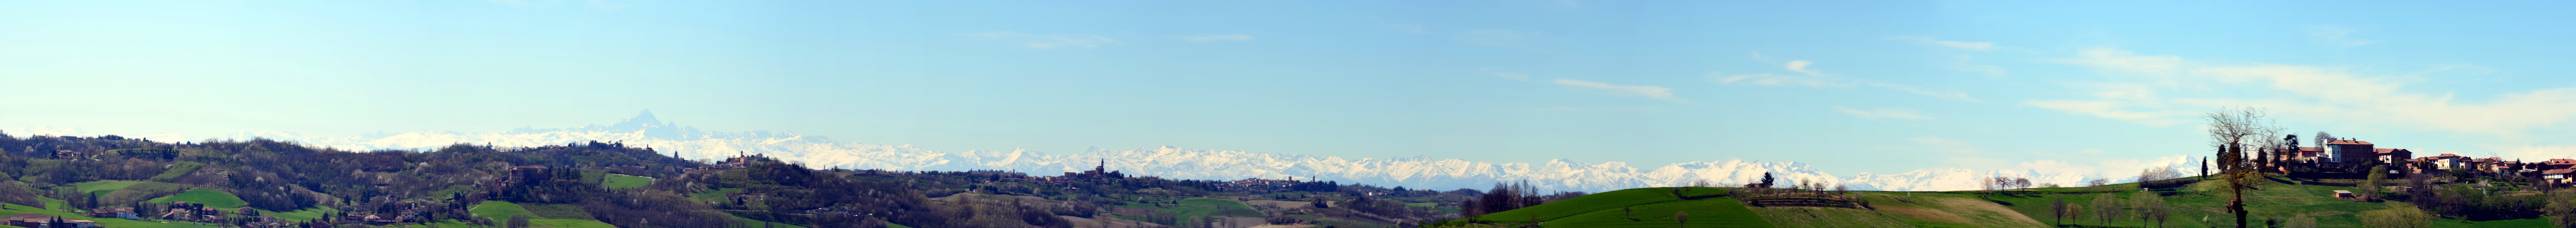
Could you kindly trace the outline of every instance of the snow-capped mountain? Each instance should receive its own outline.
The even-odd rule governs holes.
[[[1621,162],[1588,163],[1555,159],[1541,164],[1471,161],[1452,158],[1350,158],[1165,147],[1122,150],[1095,148],[1078,153],[1056,154],[1024,150],[931,151],[908,146],[839,141],[821,137],[769,131],[711,132],[660,121],[649,112],[614,124],[551,129],[526,128],[480,133],[441,131],[349,136],[313,136],[284,132],[239,133],[225,138],[237,139],[264,138],[351,150],[424,149],[464,143],[511,147],[529,147],[598,141],[647,146],[691,159],[717,159],[744,154],[760,154],[813,165],[859,169],[909,170],[1012,170],[1039,176],[1086,170],[1100,164],[1129,173],[1179,179],[1231,180],[1250,178],[1317,180],[1423,189],[1487,188],[1499,180],[1525,180],[1537,187],[1550,190],[1599,192],[1626,188],[1691,185],[1703,181],[1719,185],[1738,185],[1759,179],[1766,172],[1784,185],[1806,182],[1848,186],[1857,190],[1919,191],[1976,189],[1978,178],[1999,176],[2029,178],[2034,182],[2074,186],[2099,177],[2091,174],[2043,173],[2031,170],[1928,169],[1894,174],[1860,173],[1841,177],[1800,163],[1781,161],[1694,161],[1641,170]],[[2149,162],[2185,171],[2192,159],[2177,156],[2170,160]],[[66,130],[52,129],[55,134],[69,134]]]

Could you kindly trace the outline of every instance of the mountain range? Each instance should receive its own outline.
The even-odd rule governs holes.
[[[1714,185],[1739,185],[1759,179],[1765,173],[1772,173],[1781,185],[1810,182],[1830,186],[1841,185],[1856,190],[1917,191],[1969,190],[1978,188],[1977,179],[1997,176],[2027,178],[2034,182],[2078,187],[2091,180],[2107,178],[2089,174],[2047,173],[2031,170],[1980,170],[1960,168],[1925,169],[1893,174],[1858,173],[1846,176],[1814,169],[1805,164],[1786,161],[1696,161],[1661,165],[1652,169],[1639,169],[1622,162],[1586,163],[1559,159],[1541,163],[1506,163],[1430,157],[1356,158],[1166,147],[1119,150],[1096,148],[1077,153],[1054,154],[1020,149],[997,150],[935,151],[908,146],[834,140],[830,138],[766,131],[712,132],[661,121],[648,111],[614,124],[542,129],[525,127],[506,131],[476,132],[438,131],[370,134],[351,136],[316,136],[285,132],[245,132],[223,137],[234,139],[266,138],[350,150],[422,150],[463,143],[510,147],[532,147],[594,141],[641,145],[689,159],[719,159],[751,153],[821,167],[894,170],[1005,170],[1041,175],[1088,170],[1098,165],[1132,174],[1181,179],[1233,180],[1250,178],[1316,180],[1422,189],[1487,188],[1499,181],[1523,181],[1544,190],[1601,192],[1628,188],[1693,185],[1704,180]],[[2178,156],[2148,162],[2181,171],[2196,165],[2189,157]],[[2112,183],[2126,182],[2131,178],[2109,177]]]

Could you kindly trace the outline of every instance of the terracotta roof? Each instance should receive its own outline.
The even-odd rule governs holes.
[[[2299,147],[2298,149],[2299,151],[2308,152],[2321,152],[2324,150],[2320,147]]]
[[[2550,170],[2543,171],[2543,174],[2565,174],[2573,172],[2576,172],[2576,169],[2552,169]]]
[[[2335,140],[2327,143],[2327,145],[2373,145],[2373,144],[2365,141],[2353,140]]]

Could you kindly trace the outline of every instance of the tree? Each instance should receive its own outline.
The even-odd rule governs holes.
[[[523,216],[513,215],[507,221],[506,227],[515,228],[528,227],[530,223],[529,219]]]
[[[2080,204],[2069,203],[2065,213],[2068,219],[2074,219],[2079,221],[2082,221],[2089,212],[2085,207]]]
[[[2431,227],[2431,216],[2418,209],[2401,207],[2363,212],[2360,216],[2366,227],[2389,228],[2420,228]]]
[[[2560,190],[2558,191],[2552,191],[2547,193],[2547,203],[2543,211],[2548,216],[2550,221],[2554,227],[2563,228],[2576,228],[2576,190]]]
[[[2248,216],[2243,199],[2243,194],[2261,179],[2261,173],[2245,167],[2244,151],[2249,147],[2260,149],[2265,148],[2277,148],[2278,142],[2269,140],[2268,136],[2278,132],[2271,122],[2265,118],[2265,111],[2256,108],[2246,107],[2244,108],[2229,108],[2202,115],[2210,122],[2206,128],[2211,138],[2211,145],[2220,151],[2218,158],[2220,170],[2230,195],[2230,199],[2226,205],[2228,212],[2236,215],[2236,227],[2241,228],[2247,227]]]
[[[2315,140],[2317,145],[2321,147],[2325,146],[2333,140],[2333,136],[2327,132],[2323,131],[2320,131],[2314,134],[2313,140]]]
[[[2062,194],[2053,198],[2050,211],[2053,218],[2053,223],[2058,226],[2063,226],[2063,221],[2068,214],[2069,210],[2068,204]]]
[[[1683,211],[1676,211],[1676,214],[1673,216],[1677,224],[1681,227],[1687,227],[1687,220],[1688,214]]]
[[[2099,179],[2095,179],[2091,180],[2088,182],[2088,186],[2098,186],[2107,185],[2108,183],[2108,179],[2106,178],[2103,178]]]
[[[2110,223],[2113,219],[2121,217],[2123,209],[2122,204],[2111,194],[2099,194],[2091,201],[2095,206],[2094,211],[2096,215],[2095,218],[2099,219],[2104,224]]]
[[[2381,189],[2380,187],[2385,177],[2387,170],[2387,166],[2373,166],[2370,170],[2363,182],[2358,185],[2361,193],[2360,197],[2366,200],[2376,200]]]
[[[2144,222],[2150,221],[2155,222],[2157,227],[2161,227],[2170,216],[2170,206],[2166,204],[2162,197],[2153,192],[2145,191],[2141,191],[2133,194],[2130,207],[2137,212],[2136,215]]]
[[[1758,188],[1770,188],[1775,185],[1774,179],[1771,173],[1765,172],[1759,182]]]

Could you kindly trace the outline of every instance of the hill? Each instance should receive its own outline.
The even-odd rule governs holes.
[[[1428,223],[1425,227],[1519,227],[1535,224],[1544,227],[1674,227],[1671,208],[1688,208],[1690,227],[2195,227],[2234,227],[2233,215],[2225,212],[2226,193],[2217,182],[2201,182],[2147,190],[2135,183],[2087,187],[2038,188],[1995,191],[1912,192],[1858,191],[1843,192],[1737,188],[1680,188],[1692,194],[1672,194],[1674,188],[1639,188],[1592,194],[1468,218]],[[2335,198],[2334,191],[2362,191],[2358,188],[2326,184],[2294,184],[2343,181],[2274,177],[2246,193],[2250,221],[2256,227],[2275,227],[2293,224],[2312,224],[2316,227],[2367,227],[2364,216],[2375,211],[2416,210],[2416,201],[2396,192],[2383,193],[2392,199],[2378,202]],[[2434,210],[2434,216],[2420,217],[2434,227],[2523,227],[2548,226],[2547,218],[2529,210],[2537,201],[2516,201],[2537,192],[2499,184],[2494,187],[2481,187],[2462,196],[2435,194],[2451,201],[2462,197],[2487,199],[2463,210],[2506,210],[2522,204],[2526,211],[2501,214],[2531,213],[2529,217],[2510,217],[2494,212],[2446,213]],[[1776,198],[1781,192],[1841,195],[1850,206],[1791,205],[1783,203],[1773,205],[1745,204],[1737,199],[1752,198],[1767,202],[1788,202],[1747,195],[1756,191]],[[2142,219],[2127,211],[2142,197],[2153,197],[2169,208],[2170,215],[2164,220]],[[2065,218],[2052,216],[2052,204],[2063,199],[2079,212]],[[1702,194],[1728,196],[1691,199],[1681,197]],[[2117,211],[2101,217],[2105,209]]]
[[[1404,227],[1458,211],[1448,207],[1478,193],[1472,190],[1440,191],[1339,184],[1327,181],[1254,180],[1228,181],[1167,179],[1105,171],[1053,177],[991,170],[962,172],[820,169],[765,156],[741,156],[718,161],[680,159],[654,149],[598,141],[531,147],[501,147],[459,144],[424,150],[345,151],[270,140],[165,143],[117,137],[39,136],[22,138],[0,134],[0,203],[13,205],[0,214],[28,213],[98,221],[109,227],[237,227],[242,226],[503,227],[515,224],[550,227],[1072,227],[1082,224],[1129,227],[1242,227],[1264,225],[1310,225],[1344,227]],[[112,213],[90,216],[92,211],[130,208],[137,218],[123,219]]]

